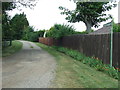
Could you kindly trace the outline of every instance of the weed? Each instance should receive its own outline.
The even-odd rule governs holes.
[[[32,46],[30,46],[30,48],[35,48]]]

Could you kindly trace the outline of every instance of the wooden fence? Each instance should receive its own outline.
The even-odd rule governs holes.
[[[88,34],[84,35],[78,35],[66,36],[61,39],[58,40],[50,38],[51,39],[45,38],[41,38],[39,39],[41,43],[43,43],[47,45],[55,45],[64,47],[69,48],[76,50],[77,50],[82,53],[86,55],[87,56],[91,56],[89,57],[93,56],[98,58],[104,62],[102,63],[109,64],[110,64],[110,34],[105,34],[91,35]],[[113,66],[117,66],[118,68],[118,60],[120,60],[120,50],[118,50],[119,47],[117,46],[120,46],[120,33],[114,33],[113,36]]]
[[[53,38],[41,38],[40,36],[39,41],[39,42],[50,46],[54,45],[54,42],[53,44],[54,40]]]

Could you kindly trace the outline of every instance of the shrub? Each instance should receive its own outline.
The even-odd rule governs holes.
[[[68,25],[64,25],[63,23],[63,25],[59,24],[55,24],[54,26],[50,28],[50,29],[47,33],[47,37],[49,37],[58,38],[56,39],[63,37],[64,36],[71,35],[75,33],[75,28],[74,30],[73,26]]]
[[[118,79],[118,72],[114,67],[106,66],[104,68],[104,72],[110,75],[110,76],[116,78],[114,79]]]
[[[28,27],[24,30],[23,34],[22,39],[25,40],[36,42],[37,42],[39,37],[43,37],[45,30],[36,31],[35,32],[33,27]]]
[[[116,24],[113,24],[113,32],[120,32],[120,25]]]

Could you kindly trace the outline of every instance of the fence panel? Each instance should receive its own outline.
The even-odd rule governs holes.
[[[43,43],[47,45],[55,45],[64,47],[72,49],[77,50],[82,53],[86,55],[86,56],[90,56],[90,57],[94,56],[94,57],[98,58],[104,62],[102,63],[109,64],[110,64],[110,40],[111,42],[110,34],[104,34],[92,35],[86,34],[82,35],[80,34],[78,35],[66,36],[62,38],[57,40],[58,39],[48,38],[39,38],[39,42]],[[118,66],[118,61],[120,58],[120,50],[118,50],[119,47],[117,46],[120,46],[120,33],[114,33],[113,36],[113,66],[119,67]]]

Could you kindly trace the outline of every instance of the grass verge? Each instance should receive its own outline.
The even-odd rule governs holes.
[[[10,56],[11,55],[18,51],[22,48],[22,43],[18,41],[12,41],[12,46],[7,47],[2,49],[2,57]]]
[[[108,64],[104,64],[101,59],[100,61],[99,59],[92,56],[93,57],[88,57],[76,50],[74,50],[62,47],[54,46],[52,47],[54,48],[58,51],[63,53],[75,59],[76,60],[77,60],[85,64],[91,66],[89,67],[93,67],[97,70],[103,72],[116,79],[118,79],[118,71],[120,71],[120,69],[118,68],[112,67]]]
[[[84,64],[79,61],[77,61],[74,59],[64,54],[57,51],[53,48],[39,43],[35,43],[42,48],[47,51],[56,58],[57,63],[56,76],[53,82],[52,82],[53,84],[49,87],[52,88],[118,88],[118,80],[115,79],[99,71],[96,71],[95,69]]]

